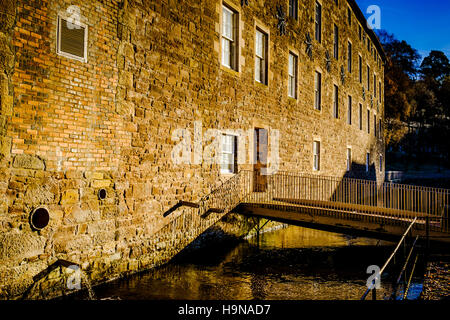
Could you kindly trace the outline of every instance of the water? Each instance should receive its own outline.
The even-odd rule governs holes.
[[[369,276],[366,272],[368,266],[377,264],[381,267],[394,248],[396,244],[361,238],[353,238],[342,235],[291,226],[290,227],[261,235],[259,249],[254,238],[232,246],[200,250],[180,255],[167,265],[129,278],[115,281],[94,288],[98,299],[120,299],[124,300],[143,299],[147,300],[168,299],[206,300],[211,299],[250,300],[254,299],[263,300],[359,300],[367,288],[366,281]],[[382,277],[381,289],[376,292],[379,299],[387,298],[392,292],[392,280],[394,275],[387,272]],[[408,295],[409,300],[417,298],[421,291],[421,282],[415,279]]]

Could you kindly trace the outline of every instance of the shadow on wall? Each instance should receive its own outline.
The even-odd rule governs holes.
[[[377,179],[376,169],[374,164],[370,165],[367,169],[366,164],[362,164],[354,162],[352,162],[351,166],[351,170],[346,173],[343,177],[344,178],[359,179],[367,180],[376,181]]]

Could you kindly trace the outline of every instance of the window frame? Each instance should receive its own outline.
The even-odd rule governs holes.
[[[339,119],[339,86],[335,84],[333,84],[333,116],[335,119]]]
[[[298,21],[299,15],[298,16],[299,9],[299,5],[298,0],[289,0],[288,5],[288,12],[289,16],[293,18],[293,19]],[[291,2],[294,2],[292,5]]]
[[[320,43],[322,43],[322,24],[323,12],[322,7],[323,9],[322,3],[316,0],[315,3],[315,19],[314,17],[315,25],[315,40],[319,42]],[[319,17],[318,14],[318,9],[320,9],[319,12]],[[318,20],[319,18],[319,22]]]
[[[353,105],[352,96],[350,95],[348,95],[348,102],[347,119],[347,123],[348,125],[352,125],[352,103]]]
[[[255,81],[259,83],[268,86],[269,60],[269,34],[257,25],[255,31]],[[263,48],[262,47],[264,57],[259,57],[257,51],[257,35],[258,33],[262,34]],[[257,71],[256,66],[258,61],[261,63],[260,68],[263,67],[260,71],[260,77],[263,77],[263,79],[257,80]]]
[[[335,23],[334,25],[334,36],[333,51],[333,55],[336,60],[339,60],[339,28]]]
[[[288,58],[288,97],[294,99],[298,99],[298,55],[292,51],[289,51]],[[291,64],[291,55],[294,59],[293,60],[294,64],[293,69],[294,67],[294,75],[291,75],[290,68],[291,70],[290,62]],[[291,91],[292,87],[291,79],[295,80],[294,81],[294,96],[291,95]]]
[[[319,140],[314,140],[313,143],[313,171],[316,172],[320,172],[321,168],[321,141]],[[317,162],[316,161],[317,158]]]
[[[62,20],[66,20],[68,22],[69,18],[66,14],[62,13],[58,13],[57,18],[56,42],[56,51],[57,55],[62,56],[66,58],[76,60],[84,63],[88,63],[88,36],[89,32],[88,29],[88,25],[80,21],[74,21],[69,22],[80,27],[84,28],[84,56],[82,57],[75,55],[69,53],[61,50],[61,35],[62,37],[61,30]]]
[[[347,146],[346,157],[347,168],[347,172],[350,172],[352,168],[352,148],[351,146]]]
[[[228,4],[224,2],[222,3],[221,22],[221,34],[220,39],[221,53],[220,57],[221,65],[227,68],[236,72],[239,72],[239,38],[239,11],[228,5]],[[224,31],[225,26],[224,19],[224,11],[227,11],[232,14],[232,22],[231,31],[234,39],[229,38]],[[231,65],[225,64],[224,59],[224,40],[230,42],[230,57]]]
[[[349,40],[348,39],[348,44],[347,49],[348,53],[347,54],[347,70],[351,75],[352,71],[352,67],[353,51],[353,46],[351,41]]]
[[[220,159],[220,174],[223,175],[233,175],[237,173],[238,171],[238,165],[237,161],[238,153],[238,136],[239,135],[226,132],[221,132],[220,134],[221,138]],[[223,154],[227,154],[232,155],[233,161],[232,166],[232,170],[230,171],[223,168],[224,163],[222,162],[223,158]],[[224,148],[224,143],[223,137],[231,137],[232,139],[232,151],[230,152],[226,151],[225,153]]]

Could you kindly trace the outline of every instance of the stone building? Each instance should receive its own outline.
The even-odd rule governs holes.
[[[36,282],[36,276],[59,259],[75,262],[87,270],[92,281],[102,281],[157,265],[178,251],[168,249],[163,259],[147,247],[148,240],[171,221],[172,216],[163,217],[163,213],[181,200],[195,202],[240,170],[260,170],[264,167],[280,170],[335,176],[356,175],[384,180],[383,116],[384,112],[384,54],[380,44],[354,0],[276,0],[0,0],[0,298],[18,298]],[[43,207],[49,214],[49,225],[38,231],[30,225],[30,214]],[[256,151],[269,161],[265,164],[252,162]],[[208,146],[214,146],[212,158],[220,161],[206,161]],[[42,285],[37,296],[45,297],[52,292]]]

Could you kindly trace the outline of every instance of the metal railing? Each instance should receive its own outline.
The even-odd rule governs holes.
[[[389,257],[381,269],[379,273],[373,281],[372,286],[369,286],[360,299],[364,301],[371,291],[372,293],[372,300],[376,300],[376,291],[377,289],[375,285],[377,280],[381,281],[382,275],[396,255],[398,253],[402,243],[406,249],[406,239],[408,235],[412,232],[412,228],[417,221],[416,217],[411,223],[404,233],[393,252]],[[406,259],[402,269],[399,276],[394,284],[394,290],[392,294],[391,299],[395,299],[397,292],[398,287],[401,280],[403,274],[406,280],[406,268],[410,260],[412,253],[415,248],[417,243],[418,237],[417,237],[412,245],[408,256]],[[415,265],[414,263],[414,267],[410,277],[409,282],[410,283],[412,276],[414,272]],[[407,293],[407,289],[405,285],[405,293],[404,298],[406,298]]]
[[[418,219],[417,228],[425,229],[427,217],[431,231],[449,232],[448,213],[450,206],[450,190],[444,189],[386,183],[379,185],[374,181],[332,177],[286,172],[279,172],[273,175],[266,176],[263,181],[265,187],[255,187],[255,173],[251,171],[240,172],[250,181],[245,181],[245,187],[248,195],[245,201],[249,203],[269,204],[275,206],[285,206],[289,204],[298,206],[322,208],[326,209],[337,217],[354,219],[356,214],[367,221],[380,222],[396,225],[403,225],[407,224],[417,217]]]

